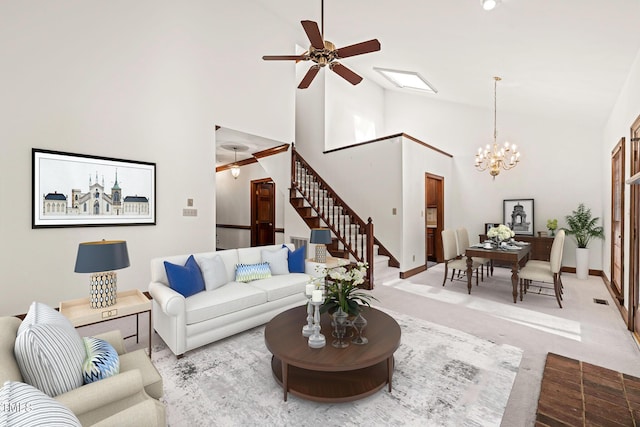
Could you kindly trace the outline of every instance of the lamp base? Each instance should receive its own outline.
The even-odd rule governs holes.
[[[111,271],[112,272],[103,272],[91,274],[90,279],[90,294],[89,299],[91,308],[97,309],[111,306],[117,303],[117,276],[115,272]]]
[[[327,251],[326,250],[326,246],[323,244],[316,244],[315,249],[315,257],[314,262],[321,263],[325,263],[326,261],[326,255]]]

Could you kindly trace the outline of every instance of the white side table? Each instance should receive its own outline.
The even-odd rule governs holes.
[[[310,275],[313,277],[324,277],[324,269],[347,265],[350,263],[348,259],[332,257],[327,257],[325,263],[320,263],[316,262],[311,258],[305,260],[305,273]]]

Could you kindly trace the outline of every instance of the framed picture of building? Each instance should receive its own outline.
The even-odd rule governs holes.
[[[503,200],[503,223],[509,227],[518,235],[534,235],[534,199],[510,199],[508,200]]]
[[[156,163],[109,158],[39,149],[33,148],[32,153],[32,228],[90,226],[151,225],[156,224]]]

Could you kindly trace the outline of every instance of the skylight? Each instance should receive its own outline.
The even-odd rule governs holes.
[[[415,72],[380,68],[374,67],[374,70],[378,72],[399,88],[406,88],[418,90],[433,93],[437,93],[436,89],[419,74]]]

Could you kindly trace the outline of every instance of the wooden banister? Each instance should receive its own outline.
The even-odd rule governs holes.
[[[353,256],[357,261],[365,262],[370,266],[367,270],[366,285],[369,289],[373,289],[374,245],[374,230],[372,218],[368,218],[367,222],[361,219],[331,187],[297,152],[294,147],[292,151],[292,188],[298,191],[311,207],[318,217],[322,219],[341,243],[347,252]],[[304,182],[300,181],[301,175],[305,177]]]

